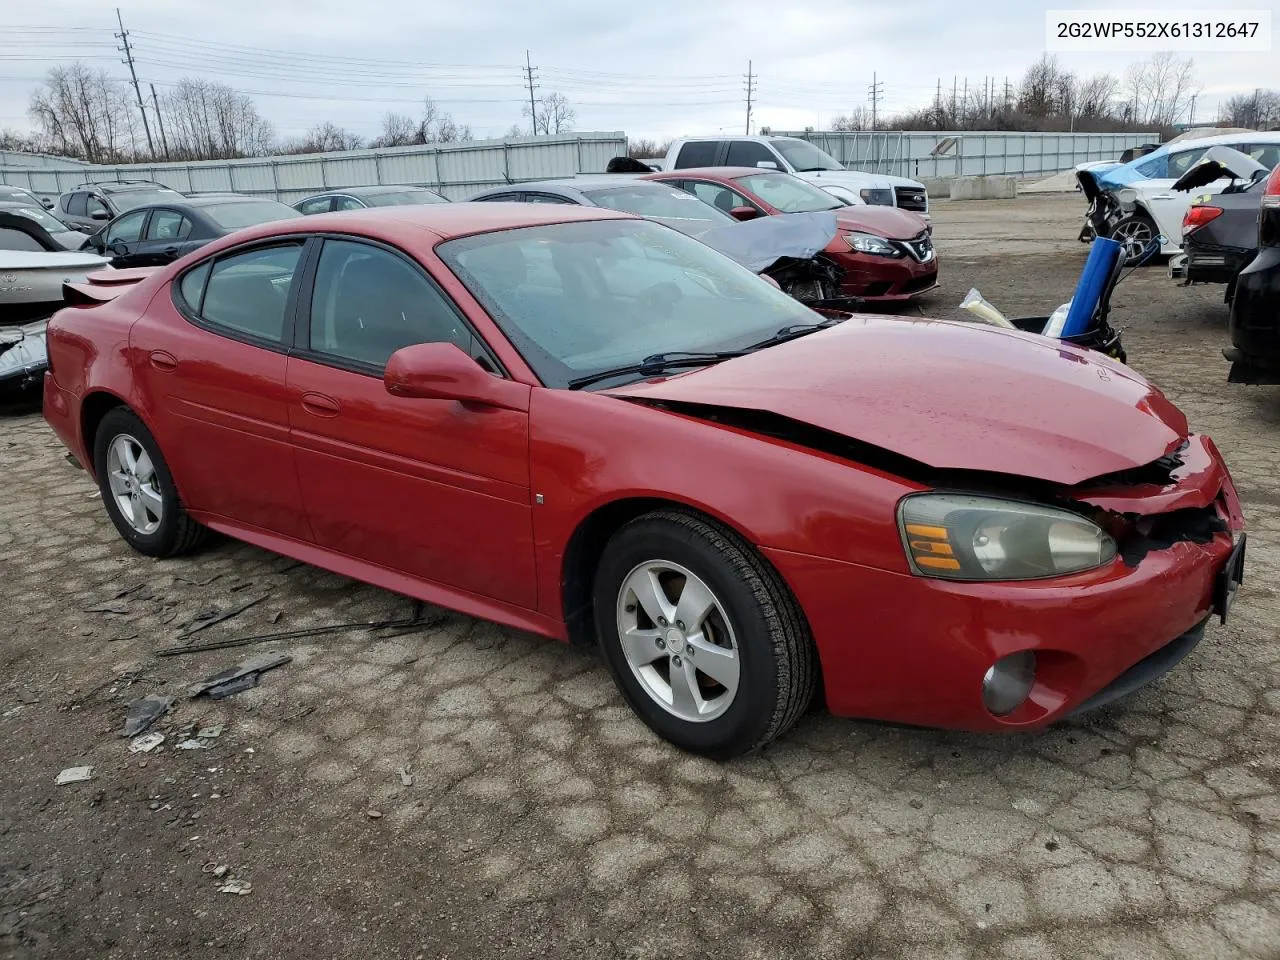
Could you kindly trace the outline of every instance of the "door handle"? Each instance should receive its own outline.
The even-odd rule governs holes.
[[[163,249],[163,254],[167,256],[171,256],[178,253],[178,246],[170,246]]]
[[[176,370],[178,366],[178,361],[176,357],[164,351],[154,351],[150,353],[150,362],[153,367],[163,372],[172,372]]]
[[[1169,200],[1176,199],[1175,195],[1170,193],[1161,194],[1155,195],[1150,198],[1153,200]]]
[[[309,392],[303,394],[301,398],[301,404],[304,410],[311,414],[319,417],[330,418],[338,416],[340,409],[338,402],[332,398],[318,393]]]

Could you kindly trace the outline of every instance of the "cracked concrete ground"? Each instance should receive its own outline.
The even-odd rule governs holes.
[[[1133,365],[1159,383],[1223,449],[1241,492],[1251,531],[1248,579],[1232,615],[1167,679],[1104,711],[1037,734],[995,737],[887,727],[812,714],[766,752],[722,765],[683,755],[654,738],[625,708],[595,656],[434,609],[426,629],[368,631],[159,660],[184,624],[266,594],[265,600],[193,637],[198,641],[408,615],[410,601],[229,540],[192,557],[158,563],[130,553],[106,520],[90,479],[70,467],[38,415],[0,419],[0,957],[529,958],[535,957],[932,958],[1220,958],[1280,956],[1280,645],[1276,635],[1280,513],[1280,389],[1229,387],[1219,351],[1227,339],[1220,287],[1178,288],[1156,267],[1125,281],[1114,303]],[[938,204],[935,213],[945,288],[919,307],[947,317],[971,284],[1011,315],[1044,313],[1069,296],[1086,249],[1072,244],[1081,201],[1054,197],[995,204]],[[154,727],[168,738],[157,752],[130,755],[119,732],[127,703],[147,692],[172,692],[257,652],[278,650],[294,657],[250,691],[223,701],[183,701]],[[174,750],[189,729],[219,722],[226,729],[198,750]],[[92,764],[93,781],[54,787],[59,769]],[[253,885],[245,897],[217,892],[229,878]]]

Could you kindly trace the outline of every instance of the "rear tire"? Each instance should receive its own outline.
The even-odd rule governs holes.
[[[595,620],[604,658],[621,692],[640,718],[659,735],[686,750],[722,760],[761,747],[791,727],[812,702],[818,673],[815,649],[806,622],[796,602],[776,572],[738,535],[700,516],[672,509],[643,515],[619,529],[605,547],[594,582]]]
[[[136,550],[144,555],[160,558],[174,556],[194,550],[209,532],[187,514],[157,442],[141,419],[125,407],[115,407],[104,416],[94,437],[94,466],[105,509],[120,535]]]

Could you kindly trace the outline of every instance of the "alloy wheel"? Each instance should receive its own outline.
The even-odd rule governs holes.
[[[148,452],[136,438],[127,434],[120,434],[112,439],[107,451],[107,471],[110,490],[121,516],[134,531],[144,536],[154,534],[160,527],[163,517],[163,499],[155,466]]]
[[[1124,256],[1127,263],[1138,259],[1149,244],[1154,238],[1154,232],[1150,224],[1141,219],[1133,218],[1117,225],[1112,234],[1112,239],[1121,243]]]

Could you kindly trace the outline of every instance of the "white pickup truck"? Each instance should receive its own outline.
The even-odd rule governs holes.
[[[777,136],[722,136],[718,137],[686,138],[673,141],[662,164],[662,170],[723,166],[755,167],[785,171],[814,184],[848,203],[894,206],[928,216],[928,194],[923,184],[913,180],[881,174],[847,170],[831,156],[807,141],[798,138]]]

